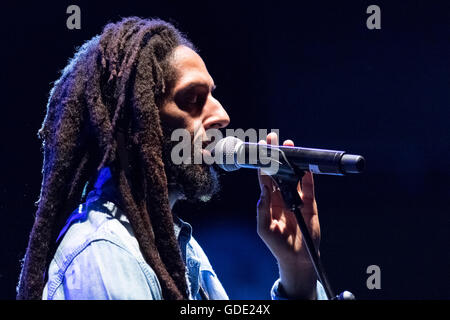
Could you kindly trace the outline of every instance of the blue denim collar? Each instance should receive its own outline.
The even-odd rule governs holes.
[[[92,190],[87,194],[86,203],[80,204],[78,208],[72,212],[64,227],[58,237],[57,241],[61,238],[73,222],[80,221],[84,221],[87,217],[88,212],[87,207],[92,203],[102,198],[103,200],[108,201],[116,205],[118,197],[118,191],[112,178],[110,167],[105,167],[100,170],[97,179]],[[186,263],[186,246],[192,237],[192,226],[174,214],[174,229],[177,240],[178,239],[184,260]],[[121,219],[129,223],[125,215],[121,215]]]

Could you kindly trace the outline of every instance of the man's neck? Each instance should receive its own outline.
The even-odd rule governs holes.
[[[172,210],[174,205],[175,205],[176,201],[179,200],[180,196],[181,195],[177,192],[171,191],[173,192],[169,192],[169,202],[171,210]]]

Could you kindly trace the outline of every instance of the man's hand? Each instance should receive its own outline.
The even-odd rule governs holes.
[[[277,260],[279,265],[281,285],[288,298],[297,299],[316,299],[316,275],[305,245],[302,239],[302,235],[294,213],[286,207],[281,194],[276,184],[271,177],[259,171],[258,176],[261,189],[261,196],[257,208],[257,228],[258,234],[268,247]],[[317,206],[314,193],[314,183],[312,173],[306,172],[297,188],[300,196],[304,204],[301,209],[302,214],[317,249],[320,241],[320,229]],[[270,133],[267,137],[267,144],[278,145],[278,136],[274,133]],[[289,146],[295,146],[291,140],[287,140],[282,145]]]

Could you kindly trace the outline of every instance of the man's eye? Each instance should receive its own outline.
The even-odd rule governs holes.
[[[208,92],[202,90],[192,89],[190,90],[182,90],[175,94],[174,100],[180,108],[190,112],[195,110],[200,112],[204,105],[208,96]]]
[[[202,108],[205,103],[207,98],[207,94],[199,93],[198,92],[192,94],[187,97],[187,103],[192,106],[198,107]]]
[[[186,102],[187,101],[190,104],[195,104],[199,101],[198,96],[197,94],[190,94],[187,98]]]

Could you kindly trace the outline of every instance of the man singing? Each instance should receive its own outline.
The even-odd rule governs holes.
[[[179,198],[207,200],[219,190],[216,174],[212,166],[204,164],[174,164],[170,157],[173,144],[170,138],[174,129],[183,128],[189,131],[193,140],[201,138],[206,141],[206,130],[226,127],[231,119],[222,106],[213,96],[214,82],[192,44],[170,24],[160,20],[149,20],[133,17],[107,25],[102,33],[84,44],[66,67],[50,92],[46,115],[38,136],[43,140],[43,177],[37,211],[24,260],[17,293],[18,299],[229,299],[202,249],[192,236],[191,226],[172,214],[171,208]],[[285,208],[281,195],[270,177],[260,174],[261,197],[257,209],[257,232],[278,261],[280,277],[271,289],[272,299],[319,299],[326,296],[316,277],[293,213]],[[302,213],[318,248],[320,232],[312,175],[306,173],[298,190],[304,203]],[[277,135],[269,134],[266,143],[277,144]],[[293,145],[293,141],[286,141],[284,145]]]

